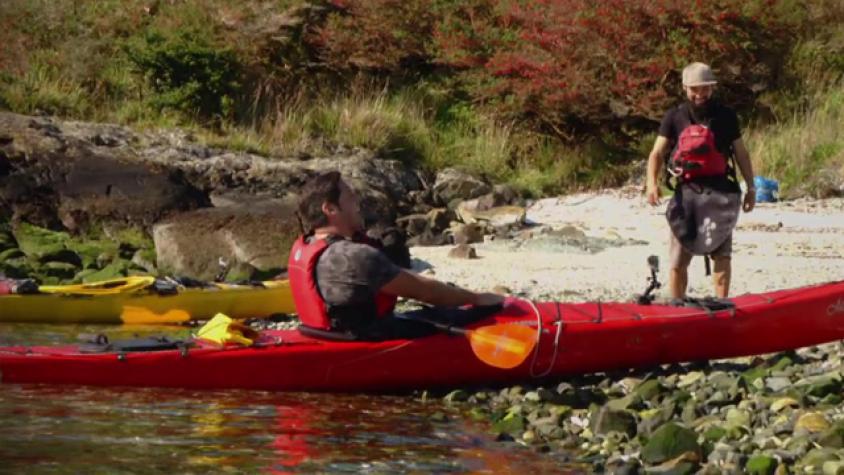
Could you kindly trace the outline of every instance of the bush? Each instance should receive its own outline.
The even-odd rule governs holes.
[[[311,41],[319,47],[321,59],[331,68],[341,71],[360,70],[412,76],[417,70],[428,68],[432,59],[428,50],[438,17],[437,1],[428,0],[380,0],[358,1],[334,0],[330,2],[337,10],[327,17],[325,25],[319,28]]]
[[[131,43],[126,50],[129,59],[134,66],[149,82],[157,94],[153,99],[153,103],[162,108],[169,107],[203,119],[213,118],[218,119],[228,117],[232,111],[233,98],[239,88],[237,80],[239,67],[237,59],[230,49],[214,47],[200,36],[190,31],[181,31],[170,37],[153,30],[145,35],[142,40]]]
[[[676,99],[679,88],[679,71],[689,62],[697,60],[714,64],[723,86],[722,92],[732,104],[747,108],[754,103],[754,88],[773,83],[778,71],[778,60],[789,39],[788,24],[777,19],[764,8],[752,11],[739,0],[704,2],[606,0],[602,2],[583,0],[539,0],[528,2],[512,2],[505,0],[483,0],[454,8],[437,27],[436,37],[440,60],[462,70],[461,76],[473,97],[489,106],[498,116],[522,121],[532,128],[573,142],[579,133],[600,134],[604,131],[618,131],[621,124],[650,127]]]

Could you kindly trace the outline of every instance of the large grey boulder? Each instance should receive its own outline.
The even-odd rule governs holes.
[[[153,238],[155,243],[158,268],[168,273],[212,280],[221,270],[221,263],[228,268],[242,269],[246,268],[266,274],[286,267],[290,247],[300,232],[298,222],[293,211],[293,197],[285,200],[272,199],[215,208],[206,208],[183,213],[157,223],[153,228]]]
[[[492,186],[485,181],[472,175],[453,168],[448,168],[441,171],[437,174],[435,182],[432,188],[432,193],[435,205],[446,206],[456,200],[467,200],[479,197],[492,191]]]
[[[248,153],[227,151],[199,144],[191,135],[177,130],[139,133],[117,125],[65,121],[0,112],[0,216],[26,220],[50,228],[80,229],[90,222],[117,221],[149,225],[176,213],[211,205],[210,195],[223,195],[234,192],[244,196],[282,198],[295,193],[309,178],[322,171],[337,170],[361,193],[363,214],[368,223],[389,223],[411,206],[412,192],[422,190],[422,184],[416,173],[399,161],[379,159],[367,150],[340,147],[332,155],[304,160],[292,157],[267,157]]]
[[[17,221],[25,218],[29,222],[51,228],[63,227],[70,230],[81,228],[93,221],[119,221],[149,225],[172,212],[190,209],[206,204],[206,197],[172,169],[137,160],[131,146],[134,142],[120,128],[92,124],[82,136],[63,129],[53,119],[0,113],[0,214]]]

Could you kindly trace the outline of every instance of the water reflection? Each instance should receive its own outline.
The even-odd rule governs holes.
[[[471,426],[457,416],[443,422],[430,420],[430,413],[442,409],[406,397],[314,394],[294,394],[235,391],[185,391],[142,389],[112,389],[34,385],[0,385],[0,449],[1,471],[12,473],[281,473],[300,472],[460,472],[501,473],[559,469],[552,460],[522,448],[494,443],[481,427]]]
[[[486,425],[476,425],[455,412],[444,421],[430,415],[449,410],[436,402],[425,403],[406,396],[389,396],[122,388],[102,388],[42,385],[0,385],[0,473],[112,474],[127,473],[355,473],[438,472],[506,473],[559,472],[562,467],[551,458],[513,444],[495,443]],[[111,340],[162,333],[173,338],[188,338],[193,328],[168,326],[128,326],[0,324],[0,344],[64,344],[76,342],[78,333],[105,333]]]
[[[89,335],[104,334],[111,340],[123,339],[155,335],[165,335],[171,338],[188,338],[197,329],[192,327],[169,325],[102,325],[80,324],[58,324],[52,325],[24,323],[8,323],[2,322],[0,326],[0,346],[21,345],[47,345],[79,343],[79,335]]]

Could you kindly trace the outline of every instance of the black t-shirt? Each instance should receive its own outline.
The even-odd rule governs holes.
[[[735,192],[739,190],[731,160],[734,155],[733,142],[741,137],[741,131],[737,115],[734,110],[714,101],[709,106],[707,113],[702,116],[697,116],[691,111],[688,103],[684,103],[671,109],[665,114],[659,129],[659,135],[668,138],[669,144],[670,156],[673,156],[680,133],[691,124],[699,124],[710,128],[715,137],[716,148],[728,162],[728,175],[723,177],[702,177],[694,179],[694,182],[709,186],[717,190]]]

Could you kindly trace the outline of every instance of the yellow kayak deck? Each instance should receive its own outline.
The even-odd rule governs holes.
[[[287,280],[263,282],[264,286],[217,284],[210,288],[185,288],[172,295],[161,295],[149,289],[94,295],[86,295],[75,292],[66,294],[51,288],[50,293],[25,295],[0,295],[0,322],[57,323],[174,323],[209,319],[217,313],[223,313],[232,318],[263,318],[276,314],[296,312]]]

